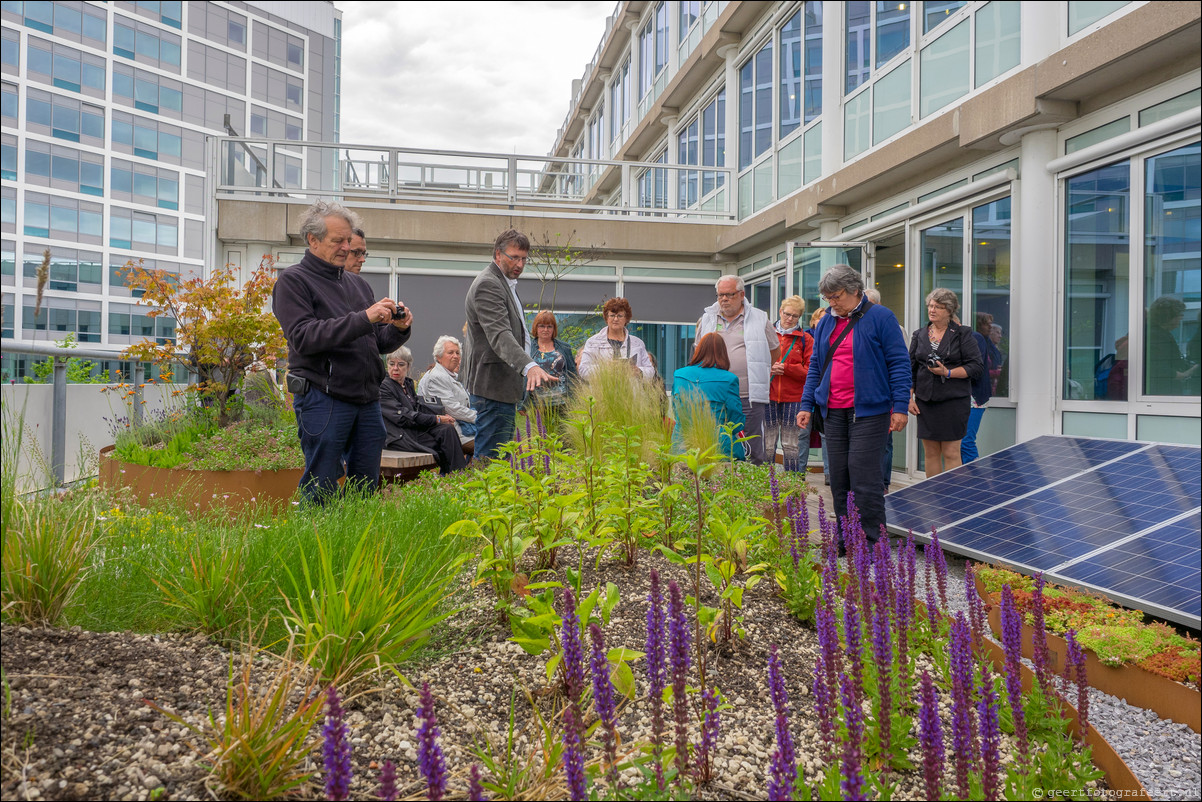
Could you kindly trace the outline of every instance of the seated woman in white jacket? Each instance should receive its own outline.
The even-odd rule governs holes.
[[[471,406],[468,393],[458,378],[458,371],[462,360],[461,345],[459,339],[445,335],[438,338],[433,349],[435,365],[423,375],[418,386],[418,394],[423,399],[436,399],[442,403],[446,414],[454,418],[461,438],[465,442],[475,438],[477,413]]]
[[[589,338],[580,351],[579,371],[586,379],[600,362],[607,359],[625,359],[645,378],[654,378],[656,372],[643,341],[626,330],[626,325],[631,321],[632,313],[629,303],[623,298],[610,298],[603,307],[603,314],[607,327]]]

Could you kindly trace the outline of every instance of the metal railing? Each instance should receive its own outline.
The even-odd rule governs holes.
[[[423,205],[436,204],[468,211],[522,208],[538,212],[572,215],[651,216],[680,222],[735,223],[738,218],[729,192],[716,208],[678,208],[677,191],[697,171],[721,174],[732,187],[736,172],[733,168],[592,159],[556,158],[444,150],[386,147],[232,137],[217,138],[216,197],[304,199],[335,196],[347,201]]]
[[[68,361],[72,358],[94,359],[131,362],[131,383],[134,391],[133,402],[130,407],[132,422],[136,425],[143,421],[143,390],[145,383],[144,363],[124,357],[119,351],[74,346],[68,347],[45,343],[16,343],[5,341],[4,354],[27,354],[50,357],[53,361],[51,380],[50,449],[51,454],[50,465],[53,477],[59,487],[65,483],[67,446],[66,442],[68,406],[67,399],[67,377]],[[187,354],[182,352],[177,355],[180,361],[186,363]],[[194,374],[190,374],[190,383],[195,380]]]

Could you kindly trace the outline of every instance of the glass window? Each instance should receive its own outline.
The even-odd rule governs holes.
[[[1066,155],[1130,131],[1131,123],[1129,116],[1110,122],[1079,135],[1067,139],[1065,145]]]
[[[700,19],[701,9],[701,4],[700,0],[684,0],[680,2],[679,25],[679,29],[678,34],[681,41],[687,38],[690,28]]]
[[[870,38],[871,12],[872,3],[861,0],[853,0],[845,4],[846,22],[846,82],[845,93],[850,94],[854,89],[867,81],[871,71],[871,42]]]
[[[4,118],[5,123],[15,127],[18,115],[19,105],[19,97],[17,88],[15,85],[4,83],[0,92],[0,117]]]
[[[804,165],[803,182],[807,184],[821,177],[822,172],[822,131],[823,123],[819,122],[806,131],[804,135],[805,142],[804,147]]]
[[[740,69],[740,140],[739,163],[740,169],[750,165],[753,160],[767,150],[772,142],[772,82],[773,78],[772,45],[770,40]]]
[[[894,57],[908,48],[910,40],[910,3],[891,1],[889,2],[876,2],[876,32],[875,45],[877,50],[875,65],[881,67]]]
[[[1017,66],[1020,59],[1021,8],[1019,4],[1007,2],[989,2],[975,13],[976,32],[975,47],[975,86],[979,87]]]
[[[1087,399],[1112,396],[1096,393],[1094,376],[1106,355],[1126,354],[1129,323],[1130,249],[1129,223],[1130,163],[1123,161],[1069,179],[1066,186],[1065,257],[1066,272],[1063,397]]]
[[[1148,158],[1145,163],[1145,231],[1144,276],[1146,312],[1144,324],[1144,393],[1157,396],[1199,396],[1202,370],[1202,322],[1199,315],[1202,304],[1202,204],[1202,145],[1194,144]]]
[[[821,2],[805,2],[804,67],[804,120],[808,123],[822,113],[822,49],[823,7]]]
[[[865,89],[854,97],[846,101],[844,108],[844,159],[849,160],[868,148],[871,128],[871,89]]]
[[[1202,89],[1196,89],[1140,111],[1139,116],[1139,125],[1143,126],[1175,115],[1194,108],[1198,107],[1202,98]]]
[[[920,56],[920,118],[924,118],[930,114],[945,107],[970,90],[969,31],[970,20],[965,19],[922,50]]]
[[[878,80],[871,90],[873,99],[873,145],[877,144],[906,129],[911,123],[911,68],[912,60],[907,60]]]
[[[991,382],[992,396],[1009,397],[1009,368],[1011,269],[1011,199],[1007,197],[974,208],[972,214],[972,302],[968,311],[974,316],[971,324],[987,342],[985,355]]]
[[[951,289],[963,305],[965,299],[963,295],[963,270],[964,218],[958,217],[952,220],[920,230],[920,295],[917,300],[920,305],[918,320],[926,322],[925,304],[927,295],[935,289]]]
[[[928,33],[948,18],[957,10],[967,4],[964,0],[945,0],[938,2],[923,2],[923,34]]]
[[[1124,0],[1096,0],[1092,1],[1078,0],[1069,0],[1068,5],[1068,35],[1073,35],[1096,22],[1108,16],[1129,3]]]
[[[802,114],[802,15],[800,9],[783,26],[780,34],[781,50],[780,54],[779,123],[779,135],[782,139],[800,126]]]

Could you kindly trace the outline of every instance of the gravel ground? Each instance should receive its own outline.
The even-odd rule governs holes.
[[[200,727],[211,709],[221,708],[234,656],[200,638],[3,627],[1,638],[5,676],[11,690],[0,743],[0,795],[5,799],[211,799],[205,750],[196,735],[147,706],[149,701]],[[558,799],[566,792],[554,767],[544,779],[537,714],[549,719],[557,700],[545,681],[545,658],[529,657],[507,640],[511,632],[497,622],[488,590],[479,587],[456,622],[457,642],[439,642],[440,655],[410,670],[413,682],[428,681],[436,695],[453,796],[465,793],[467,769],[476,749],[489,745],[496,754],[503,750],[513,703],[515,755],[530,762],[528,796]],[[708,677],[720,687],[733,708],[724,712],[714,782],[704,797],[718,799],[763,799],[774,719],[764,671],[770,643],[780,644],[797,754],[811,786],[818,781],[818,735],[807,697],[817,645],[813,632],[787,615],[767,579],[745,594],[745,641],[708,649]],[[1190,731],[1096,693],[1090,715],[1120,752],[1156,799],[1199,799],[1199,737]],[[374,795],[378,763],[389,758],[397,762],[402,796],[420,795],[414,736],[415,693],[396,679],[347,702],[354,752],[354,798]],[[603,563],[600,576],[586,563],[584,585],[614,580],[622,598],[606,631],[607,647],[642,648],[649,566],[686,587],[691,583],[685,570],[646,553],[636,569]],[[618,728],[626,745],[647,738],[650,729],[648,704],[642,698],[624,706]],[[949,603],[963,607],[963,560],[949,559]],[[896,799],[921,799],[919,776],[903,774]],[[254,677],[269,678],[273,664],[265,659]],[[635,663],[635,677],[643,688],[641,663]],[[635,783],[633,769],[620,782]]]

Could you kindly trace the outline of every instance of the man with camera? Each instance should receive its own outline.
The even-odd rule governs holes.
[[[301,261],[280,272],[273,291],[273,310],[285,334],[289,349],[287,387],[293,396],[305,466],[300,485],[303,499],[320,505],[337,493],[345,454],[346,488],[371,493],[378,485],[381,452],[386,438],[378,397],[385,371],[380,355],[394,351],[408,340],[413,317],[404,304],[389,298],[374,301],[367,281],[344,269],[354,241],[354,229],[361,227],[358,216],[338,203],[318,201],[305,212],[300,231],[309,247]]]

